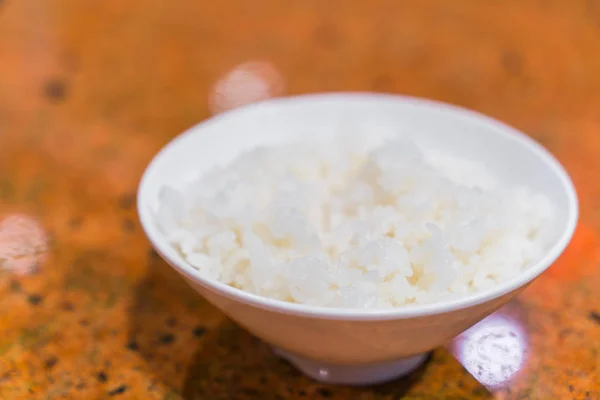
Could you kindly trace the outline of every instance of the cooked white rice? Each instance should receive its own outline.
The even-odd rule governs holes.
[[[409,141],[399,139],[383,142],[361,136],[360,140],[328,139],[257,149],[242,155],[229,165],[214,170],[182,188],[163,187],[156,220],[165,236],[202,275],[255,294],[291,302],[331,307],[358,308],[386,308],[439,301],[484,290],[517,274],[539,258],[548,243],[544,233],[553,216],[553,207],[546,197],[525,187],[505,188],[498,184],[483,165],[419,147]]]

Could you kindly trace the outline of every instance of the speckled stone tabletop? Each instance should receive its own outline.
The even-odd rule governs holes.
[[[425,0],[421,1],[263,0],[195,1],[135,0],[0,0],[0,399],[8,399],[432,399],[600,399],[600,0]],[[569,170],[581,198],[581,219],[573,241],[563,257],[514,301],[443,348],[436,350],[427,364],[407,378],[380,387],[355,389],[323,386],[304,377],[194,293],[150,248],[137,222],[134,193],[144,167],[157,150],[182,130],[225,109],[271,96],[333,90],[370,90],[408,94],[442,100],[478,110],[522,129],[551,150]]]

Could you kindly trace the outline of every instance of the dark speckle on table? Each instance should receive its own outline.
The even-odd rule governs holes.
[[[111,390],[108,393],[109,396],[113,396],[122,394],[126,392],[127,388],[127,386],[125,385],[121,385]]]
[[[128,210],[132,208],[135,204],[135,195],[131,194],[124,194],[119,197],[119,207],[124,210]]]
[[[27,301],[32,305],[39,305],[43,300],[42,296],[38,294],[32,294],[27,297]]]
[[[134,340],[129,341],[126,346],[129,350],[133,351],[137,351],[139,350],[139,346],[137,342]]]
[[[600,324],[600,312],[596,311],[591,311],[589,314],[589,318],[593,321],[599,324]]]
[[[108,378],[105,372],[104,371],[101,371],[97,374],[97,378],[99,382],[103,383],[107,382]]]
[[[50,369],[54,367],[58,362],[58,358],[54,356],[52,356],[47,359],[44,364],[47,369]]]
[[[159,341],[161,344],[165,344],[165,345],[173,343],[175,339],[175,337],[174,335],[170,333],[165,333],[167,334],[164,334],[159,337]]]
[[[320,394],[319,395],[325,398],[329,398],[330,397],[332,393],[330,389],[326,388],[320,388],[316,391]]]
[[[66,85],[64,81],[58,79],[54,79],[47,82],[44,86],[44,94],[47,99],[54,101],[60,101],[66,99]]]
[[[203,336],[206,332],[206,328],[199,326],[195,328],[194,327],[193,332],[194,336],[199,337]]]
[[[63,302],[61,306],[62,310],[67,311],[73,311],[74,309],[74,307],[72,303],[68,302]]]
[[[75,218],[70,219],[68,223],[69,227],[73,230],[78,230],[81,226],[83,222],[83,219],[79,217],[75,217]]]
[[[134,232],[136,227],[136,225],[135,221],[129,218],[127,218],[122,221],[122,228],[124,232],[129,233]]]

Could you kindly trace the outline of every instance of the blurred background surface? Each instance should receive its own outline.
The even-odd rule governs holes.
[[[166,399],[399,399],[600,399],[600,276],[599,271],[600,199],[600,0],[525,0],[321,1],[229,0],[225,1],[105,0],[0,0],[0,399],[123,398]],[[429,363],[408,378],[376,388],[328,388],[308,380],[196,295],[151,250],[138,224],[135,209],[135,190],[143,169],[156,151],[182,130],[217,113],[269,97],[326,91],[379,91],[427,97],[478,110],[522,129],[553,152],[570,172],[581,198],[581,222],[566,255],[517,299],[431,356]]]

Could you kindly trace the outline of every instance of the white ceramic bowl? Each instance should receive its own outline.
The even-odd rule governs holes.
[[[155,250],[202,295],[240,325],[274,347],[275,351],[308,375],[323,382],[349,384],[371,384],[386,381],[410,372],[424,360],[427,352],[445,343],[497,309],[522,290],[556,260],[571,239],[578,217],[577,197],[572,182],[560,164],[541,146],[515,129],[475,112],[437,102],[393,95],[358,93],[309,95],[279,99],[258,103],[219,115],[195,126],[176,138],[159,152],[147,168],[140,185],[138,195],[138,209],[142,225]],[[516,277],[493,288],[461,299],[426,305],[384,310],[335,309],[294,304],[257,296],[200,276],[165,239],[155,224],[153,213],[157,208],[159,188],[164,184],[178,185],[197,177],[198,173],[231,160],[242,151],[260,145],[284,142],[293,136],[320,129],[341,119],[367,125],[393,126],[419,143],[485,163],[501,180],[516,184],[526,184],[550,196],[557,208],[557,220],[552,233],[552,244],[541,260]]]

